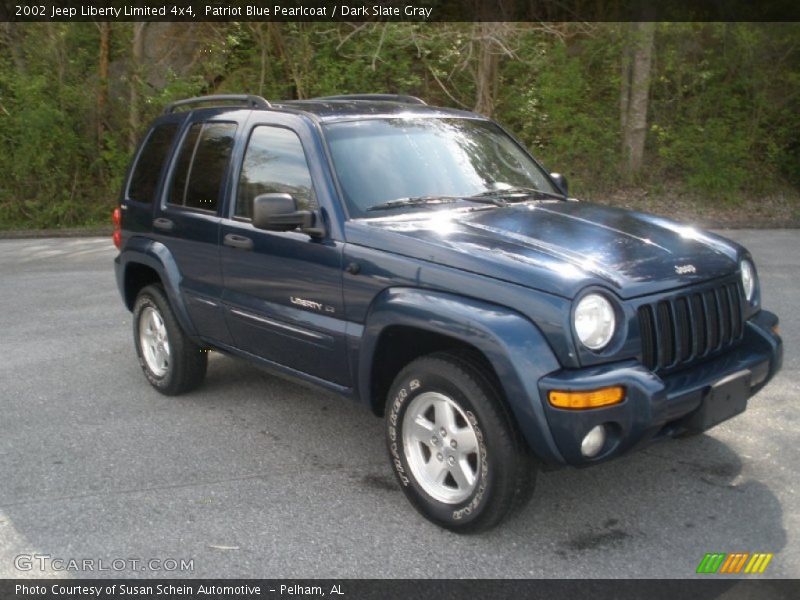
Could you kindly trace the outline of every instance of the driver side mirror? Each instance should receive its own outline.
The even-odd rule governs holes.
[[[253,201],[253,213],[252,222],[254,227],[270,231],[291,231],[299,228],[303,232],[313,237],[323,237],[325,228],[321,224],[321,218],[317,212],[308,210],[299,210],[296,199],[288,193],[265,193],[255,197]]]
[[[550,174],[551,178],[565,197],[568,196],[568,185],[567,180],[565,176],[559,173],[554,172]]]

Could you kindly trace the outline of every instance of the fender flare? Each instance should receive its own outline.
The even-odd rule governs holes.
[[[144,265],[151,268],[159,275],[171,306],[179,323],[185,332],[191,337],[195,337],[197,334],[188,312],[180,290],[182,275],[174,258],[169,250],[164,244],[141,237],[133,237],[126,243],[125,248],[115,260],[117,264],[116,270],[118,286],[124,300],[127,296],[125,286],[126,275],[128,267],[132,264]],[[132,310],[132,306],[127,307]]]
[[[416,288],[389,288],[378,295],[372,304],[366,319],[359,355],[358,381],[359,395],[366,402],[371,402],[371,376],[376,348],[385,329],[392,326],[409,326],[452,338],[474,347],[483,354],[494,368],[514,417],[531,450],[542,460],[548,463],[564,463],[550,431],[541,401],[538,383],[541,377],[561,368],[551,349],[536,325],[520,313],[498,305],[447,293]]]

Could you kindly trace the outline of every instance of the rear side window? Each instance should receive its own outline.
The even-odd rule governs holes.
[[[143,147],[131,176],[128,188],[127,199],[145,203],[152,203],[164,164],[178,129],[178,124],[168,123],[156,127],[152,130]]]
[[[216,212],[235,137],[236,124],[212,122],[192,125],[184,141],[177,160],[169,200],[170,204],[188,208]]]

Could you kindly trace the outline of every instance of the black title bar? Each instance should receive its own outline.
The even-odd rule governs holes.
[[[362,0],[337,1],[303,0],[71,0],[56,2],[52,0],[0,0],[0,21],[13,22],[59,21],[171,21],[186,22],[219,21],[366,21],[404,22],[490,21],[547,22],[582,21],[593,22],[628,21],[758,21],[763,22],[800,21],[800,2],[795,0],[613,0]]]
[[[673,600],[677,598],[692,598],[696,600],[723,597],[727,600],[742,598],[758,598],[762,600],[788,600],[795,597],[799,581],[745,578],[735,579],[709,578],[688,580],[387,580],[255,580],[201,580],[181,579],[153,580],[131,579],[0,580],[0,597],[4,600],[121,600],[133,598],[140,600],[235,600],[284,599],[383,600],[404,599],[476,600],[481,598],[501,599],[547,599],[558,598],[602,600]]]

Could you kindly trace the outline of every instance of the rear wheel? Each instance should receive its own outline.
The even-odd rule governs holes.
[[[193,342],[180,327],[163,290],[160,285],[150,285],[142,289],[138,295],[134,306],[133,315],[134,341],[140,365],[148,381],[160,392],[167,395],[177,395],[194,389],[203,381],[207,367],[207,351]]]
[[[534,460],[502,401],[499,393],[479,366],[473,362],[448,353],[438,353],[412,361],[397,377],[387,398],[386,417],[386,433],[390,459],[401,487],[417,510],[434,523],[457,532],[474,532],[491,528],[528,500],[532,492],[536,471]]]

